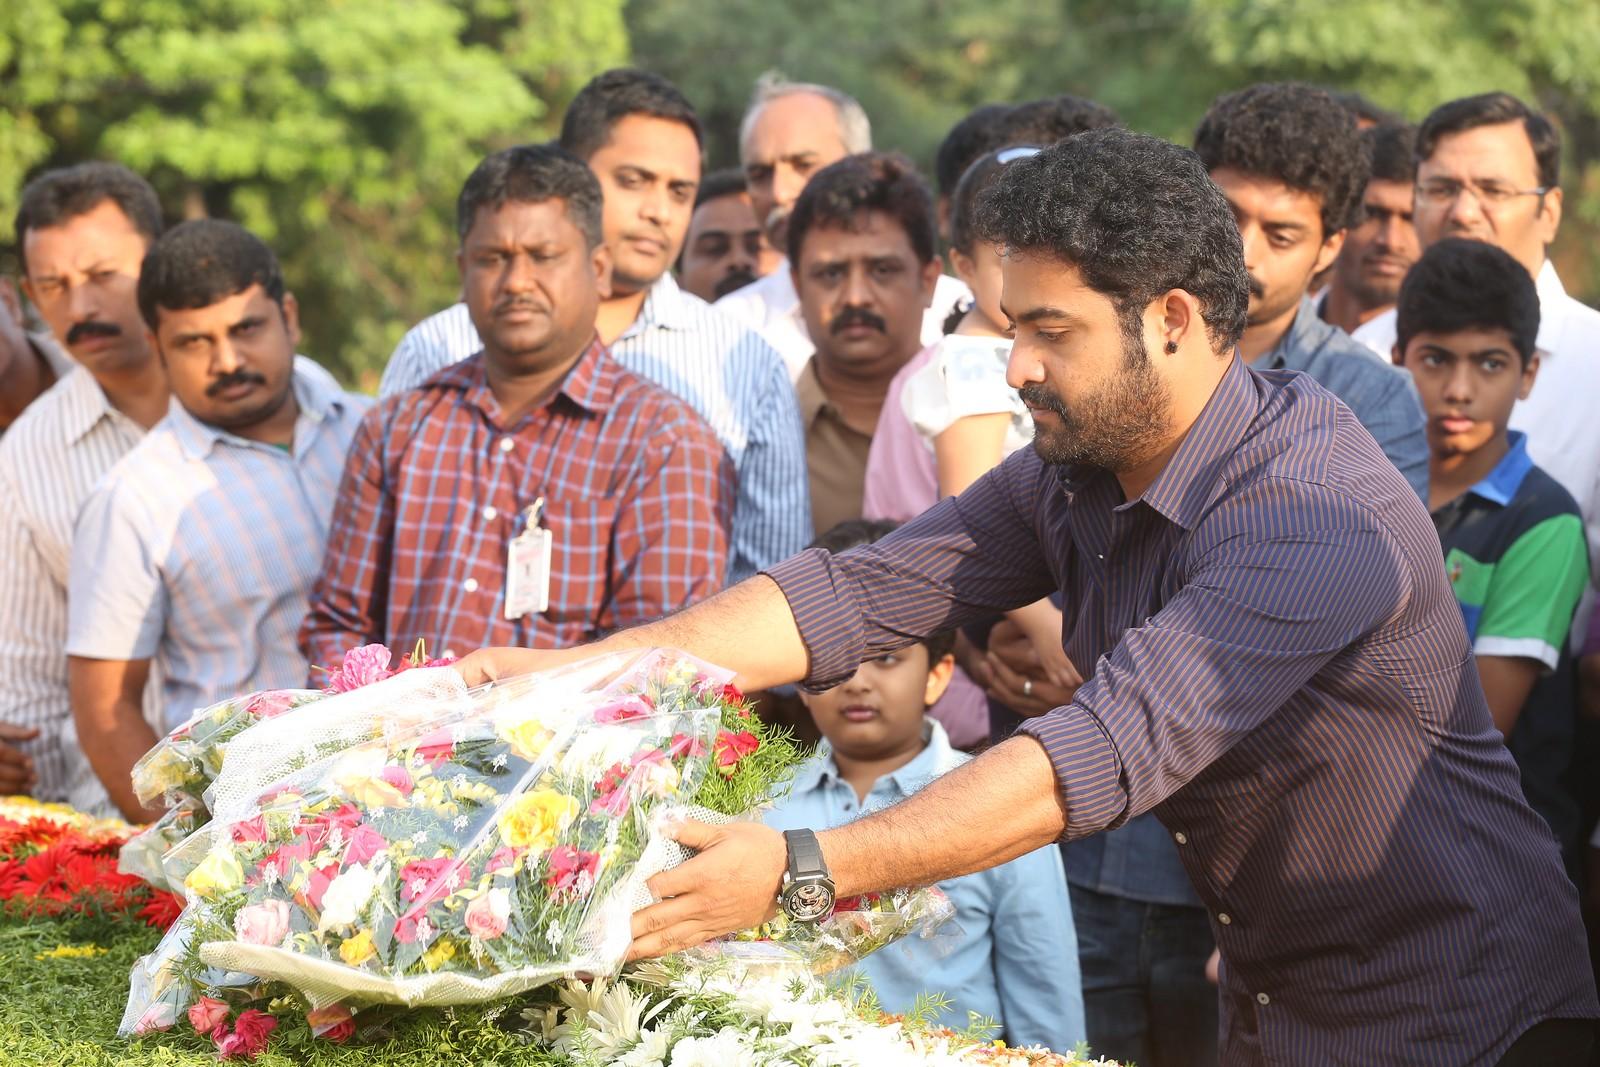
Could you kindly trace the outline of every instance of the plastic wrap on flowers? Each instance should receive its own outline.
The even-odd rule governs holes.
[[[668,863],[665,841],[654,825],[667,809],[693,800],[712,765],[722,728],[721,679],[676,653],[649,653],[603,686],[593,684],[627,659],[539,676],[544,685],[516,685],[512,696],[481,693],[473,713],[448,720],[405,718],[380,738],[345,749],[270,783],[247,812],[225,817],[238,791],[231,775],[219,782],[208,852],[186,877],[200,957],[209,966],[288,982],[317,1006],[348,998],[413,1005],[473,1002],[511,994],[574,972],[614,973],[630,940],[629,920],[646,876]],[[579,688],[551,683],[577,676]],[[361,691],[375,697],[388,682]]]
[[[119,872],[135,876],[156,887],[181,894],[183,889],[181,876],[168,871],[164,858],[176,847],[199,829],[207,819],[205,811],[186,804],[168,810],[162,817],[129,839],[121,848],[118,865]]]
[[[201,807],[203,795],[221,771],[228,743],[254,725],[321,698],[321,693],[309,690],[270,690],[222,701],[196,712],[188,721],[160,741],[133,766],[132,783],[140,803],[150,806],[160,801],[168,808]]]
[[[938,887],[921,887],[839,899],[831,916],[817,923],[796,923],[780,913],[773,921],[694,951],[700,955],[733,957],[748,966],[765,964],[783,968],[801,966],[815,975],[824,975],[855,964],[866,956],[906,937],[950,947],[961,932],[954,922],[955,907]]]

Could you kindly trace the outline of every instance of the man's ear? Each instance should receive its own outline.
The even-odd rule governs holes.
[[[933,300],[938,280],[943,271],[943,263],[936,254],[928,263],[923,265],[921,273],[921,279],[923,290],[922,306],[926,308],[930,306]]]
[[[1319,249],[1313,272],[1313,276],[1320,274],[1332,265],[1342,249],[1348,230],[1340,229],[1327,236]]]
[[[281,309],[286,329],[292,348],[298,350],[302,337],[298,314],[298,303],[292,292],[286,291],[281,302]]]
[[[1159,315],[1159,337],[1156,344],[1156,350],[1165,353],[1169,344],[1181,345],[1192,332],[1199,331],[1199,336],[1205,336],[1205,326],[1200,310],[1198,299],[1186,290],[1172,289],[1157,299],[1155,309]]]
[[[1540,366],[1540,359],[1539,354],[1536,350],[1530,357],[1522,373],[1518,394],[1518,400],[1526,400],[1531,392],[1535,382]]]
[[[613,260],[607,245],[602,241],[591,252],[591,260],[595,275],[598,294],[601,300],[611,299],[613,292]]]
[[[1541,239],[1546,246],[1552,243],[1557,235],[1562,217],[1563,207],[1563,196],[1560,186],[1549,190],[1544,196],[1538,217]]]

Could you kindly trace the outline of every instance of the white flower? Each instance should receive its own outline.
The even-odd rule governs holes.
[[[468,826],[470,822],[469,816],[461,815],[455,818],[452,823],[453,829],[458,832],[465,830]]]
[[[318,925],[318,933],[354,924],[374,892],[377,882],[376,874],[363,865],[354,865],[341,872],[328,886],[323,896]]]
[[[639,1043],[614,1061],[618,1067],[665,1067],[665,1061],[671,1045],[671,1038],[666,1032],[655,1030],[647,1030],[642,1033]]]
[[[426,830],[418,830],[411,835],[411,841],[415,844],[420,845],[427,840],[428,834]]]
[[[762,1061],[753,1047],[752,1035],[732,1027],[725,1027],[711,1038],[684,1038],[671,1049],[670,1067],[759,1067]]]
[[[622,1048],[640,1040],[643,1026],[665,1007],[665,1000],[650,1011],[647,996],[637,995],[625,981],[613,984],[601,979],[588,986],[571,981],[557,993],[570,1010],[566,1021],[553,1032],[555,1051],[569,1056],[580,1046],[595,1054],[603,1063],[612,1060]]]
[[[492,769],[499,770],[504,769],[508,763],[508,754],[502,751],[494,756],[491,762]]]
[[[559,948],[562,942],[563,934],[561,927],[557,921],[552,921],[546,932],[546,941],[554,948]]]

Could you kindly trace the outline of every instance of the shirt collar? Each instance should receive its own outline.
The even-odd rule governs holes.
[[[1516,431],[1508,431],[1509,448],[1506,453],[1486,476],[1468,490],[1472,494],[1503,507],[1509,504],[1528,473],[1534,465],[1526,450],[1526,434]]]
[[[813,354],[807,361],[795,383],[795,388],[802,418],[802,425],[809,428],[825,409],[831,409],[832,405],[822,387],[816,368],[816,358]]]
[[[690,320],[689,296],[680,289],[670,270],[661,276],[649,289],[639,314],[618,339],[624,341],[656,328],[671,330],[681,330],[691,326]]]
[[[80,365],[62,378],[58,386],[62,392],[61,420],[65,443],[69,447],[78,444],[102,419],[126,417],[116,411],[91,373]]]
[[[1257,380],[1236,353],[1217,387],[1170,460],[1139,499],[1183,529],[1192,529],[1217,489],[1222,470],[1260,409],[1262,400]],[[1122,504],[1121,508],[1128,508],[1138,500]]]
[[[1303,296],[1295,316],[1286,332],[1258,364],[1261,370],[1289,369],[1296,370],[1303,369],[1306,356],[1318,348],[1334,328],[1320,317],[1316,306],[1309,297]]]
[[[326,371],[306,357],[295,355],[291,382],[299,412],[295,425],[293,454],[298,456],[309,443],[311,428],[343,412],[347,402],[344,394]],[[244,439],[196,418],[180,404],[170,403],[165,425],[185,455],[192,460],[203,460],[220,442],[245,447],[270,447]]]
[[[1536,277],[1536,290],[1542,302],[1558,300],[1568,295],[1552,261],[1546,257]]]
[[[952,769],[961,759],[952,747],[942,724],[925,716],[923,726],[924,748],[910,762],[880,778],[879,785],[887,778],[902,797],[911,795],[932,779]],[[817,789],[843,780],[833,755],[831,744],[824,738],[818,745],[813,758],[796,771],[793,792],[797,794]]]
[[[563,380],[552,399],[562,398],[591,414],[603,414],[610,408],[619,379],[619,369],[596,334]],[[464,400],[482,411],[498,424],[502,414],[487,381],[484,351],[447,367],[434,377],[430,387],[462,391]]]

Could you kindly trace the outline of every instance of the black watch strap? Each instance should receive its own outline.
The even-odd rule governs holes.
[[[788,872],[791,880],[809,874],[827,874],[819,842],[815,833],[808,829],[784,831],[788,853]]]

